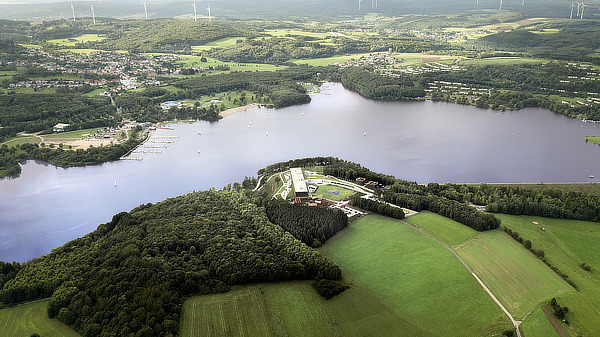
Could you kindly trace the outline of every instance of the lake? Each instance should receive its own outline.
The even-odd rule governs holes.
[[[591,174],[600,178],[600,146],[584,142],[583,136],[600,134],[598,124],[586,123],[538,108],[501,112],[441,102],[380,102],[365,99],[337,84],[325,84],[320,94],[315,94],[311,103],[278,110],[255,108],[229,116],[218,122],[179,123],[172,126],[174,130],[158,130],[146,151],[163,151],[159,153],[139,153],[132,156],[145,158],[140,161],[119,161],[96,166],[64,169],[31,161],[24,164],[20,178],[0,180],[0,261],[24,261],[47,253],[70,240],[87,234],[119,212],[128,211],[138,205],[212,187],[218,188],[256,174],[257,170],[275,162],[310,156],[334,156],[359,163],[375,171],[418,182],[475,182],[586,182]]]

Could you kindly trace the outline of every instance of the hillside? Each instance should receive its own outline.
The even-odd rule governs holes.
[[[5,284],[0,294],[4,305],[51,296],[48,306],[49,318],[55,317],[72,326],[84,336],[98,336],[102,333],[125,336],[131,333],[152,336],[177,335],[179,316],[184,297],[189,295],[226,292],[232,284],[318,278],[339,279],[342,273],[337,266],[277,226],[269,222],[263,210],[242,192],[210,191],[189,194],[154,204],[143,205],[129,212],[115,215],[111,222],[99,226],[97,230],[23,266],[12,280]]]

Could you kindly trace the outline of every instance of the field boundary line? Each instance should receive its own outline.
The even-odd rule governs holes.
[[[569,337],[569,335],[563,328],[551,312],[547,305],[542,305],[542,309],[546,317],[559,335],[562,337]]]
[[[492,299],[508,317],[514,326],[517,333],[517,337],[522,337],[519,329],[519,325],[523,322],[521,321],[516,321],[510,313],[496,297],[470,267],[466,263],[452,248],[436,238],[429,234],[425,232],[417,226],[402,220],[398,220],[402,223],[407,225],[439,243],[449,250],[462,264],[472,275],[477,281],[483,289]]]

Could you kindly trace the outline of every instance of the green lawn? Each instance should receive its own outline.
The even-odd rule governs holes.
[[[79,334],[56,319],[49,319],[46,310],[48,304],[48,300],[36,302],[15,307],[0,310],[0,327],[2,327],[1,336],[27,337],[34,333],[36,333],[43,337],[75,337],[80,336]]]
[[[592,143],[600,145],[600,137],[586,137],[584,138],[587,142],[588,141]]]
[[[93,41],[101,41],[107,38],[105,37],[101,37],[96,34],[85,34],[78,37],[61,39],[48,40],[47,43],[56,45],[61,46],[74,46],[78,43],[83,43]]]
[[[398,317],[363,290],[355,288],[350,289],[330,300],[323,299],[314,290],[309,281],[270,283],[234,287],[229,293],[193,297],[187,300],[183,306],[180,330],[180,337],[195,336],[284,336],[295,337],[312,336],[316,337],[339,336],[430,336],[429,334]]]
[[[215,100],[222,101],[219,103],[214,103],[218,106],[224,104],[226,108],[232,108],[254,103],[259,103],[256,96],[257,95],[249,91],[242,90],[238,91],[233,91],[227,92],[217,93],[211,96],[201,96],[200,98],[192,100],[188,100],[184,103],[188,106],[193,107],[196,102],[200,102],[200,106],[210,104],[211,101]],[[245,97],[245,101],[243,103],[241,100],[243,95]]]
[[[368,56],[370,53],[359,53],[355,54],[351,54],[347,55],[337,56],[322,58],[309,59],[291,60],[290,61],[297,64],[306,64],[312,66],[325,66],[330,65],[336,63],[344,63],[351,59],[359,59],[363,56]]]
[[[575,330],[585,336],[600,336],[600,223],[572,220],[556,219],[528,216],[516,216],[497,214],[504,226],[518,232],[523,238],[531,241],[534,249],[541,249],[545,251],[545,256],[549,263],[557,267],[574,281],[578,288],[578,292],[558,297],[560,303],[571,308],[568,317]],[[583,270],[580,265],[583,261],[592,266],[591,272]],[[542,225],[546,231],[539,230]]]
[[[12,147],[19,146],[26,143],[38,144],[42,143],[40,139],[34,136],[30,136],[18,135],[15,137],[7,140],[1,143],[0,144],[1,145],[7,145],[8,147]]]
[[[103,128],[94,128],[90,129],[86,129],[64,132],[57,133],[41,136],[47,139],[55,139],[76,138],[80,138],[84,135],[90,135],[94,134],[99,133],[100,130],[103,130]]]
[[[286,35],[291,35],[306,36],[320,38],[322,39],[331,34],[327,33],[313,32],[306,31],[295,29],[266,29],[265,28],[264,33],[274,36],[278,37],[282,37]]]
[[[203,45],[191,46],[192,51],[196,51],[207,50],[213,48],[223,48],[233,46],[237,43],[238,40],[246,40],[246,37],[229,37],[225,38],[210,42]]]
[[[339,264],[347,280],[355,286],[364,289],[389,308],[397,315],[418,326],[440,336],[479,336],[485,334],[498,333],[510,327],[508,319],[467,270],[451,252],[438,243],[399,221],[373,215],[368,215],[350,223],[348,227],[328,241],[319,251]]]
[[[560,337],[544,313],[541,308],[536,308],[525,320],[520,327],[524,337],[536,337],[540,336],[549,337]]]
[[[219,66],[221,65],[230,67],[230,71],[274,71],[284,69],[287,67],[285,66],[280,66],[269,64],[249,63],[245,63],[225,62],[210,58],[206,58],[206,62],[201,62],[202,56],[184,55],[178,55],[181,59],[174,63],[181,66],[186,67],[198,67]],[[215,71],[215,73],[224,73],[221,71]],[[188,77],[183,75],[180,77]]]
[[[330,200],[336,201],[340,201],[345,198],[349,197],[357,193],[356,192],[348,189],[343,188],[339,186],[331,185],[323,185],[319,186],[317,190],[313,195],[323,195],[323,198]],[[330,191],[338,191],[339,195],[332,194],[328,193]]]
[[[519,57],[492,57],[494,58],[474,59],[465,59],[461,60],[460,64],[469,65],[501,65],[524,64],[532,64],[547,63],[548,61],[544,59],[525,58]]]
[[[406,221],[418,226],[424,231],[450,246],[455,246],[477,236],[480,233],[466,226],[452,220],[430,212],[422,212],[413,216],[412,216]]]
[[[457,252],[475,272],[506,308],[517,320],[521,319],[529,312],[543,302],[548,301],[552,298],[574,291],[565,281],[550,269],[532,253],[525,249],[522,245],[500,230],[482,232],[475,238],[455,248]]]

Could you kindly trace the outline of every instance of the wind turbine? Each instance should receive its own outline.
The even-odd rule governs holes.
[[[194,14],[194,21],[197,21],[197,14],[196,1],[194,0],[193,4]]]
[[[577,2],[576,1],[577,5],[577,17],[581,16],[580,15],[581,7],[581,3]]]
[[[73,20],[74,22],[75,20],[75,15],[73,3],[71,0],[70,4],[72,12]]]
[[[93,23],[95,26],[96,22],[95,13],[94,8],[92,3],[91,6],[91,10],[93,19]]]
[[[584,8],[589,6],[587,5],[585,5],[582,1],[581,6],[581,15],[580,19],[583,19],[584,15]]]
[[[358,0],[358,9],[360,12],[361,8],[361,0]]]
[[[211,21],[211,14],[210,1],[207,8],[208,12],[208,14],[209,24]]]
[[[145,18],[147,20],[148,20],[148,16],[147,7],[146,3],[144,2],[143,6],[144,4]]]
[[[570,15],[570,19],[572,19],[573,10],[575,6],[574,2],[573,4],[572,2],[570,8],[571,8]]]
[[[500,5],[499,10],[503,10],[502,9],[503,0],[500,0]]]
[[[524,6],[524,1],[526,0],[522,0],[522,6]]]

